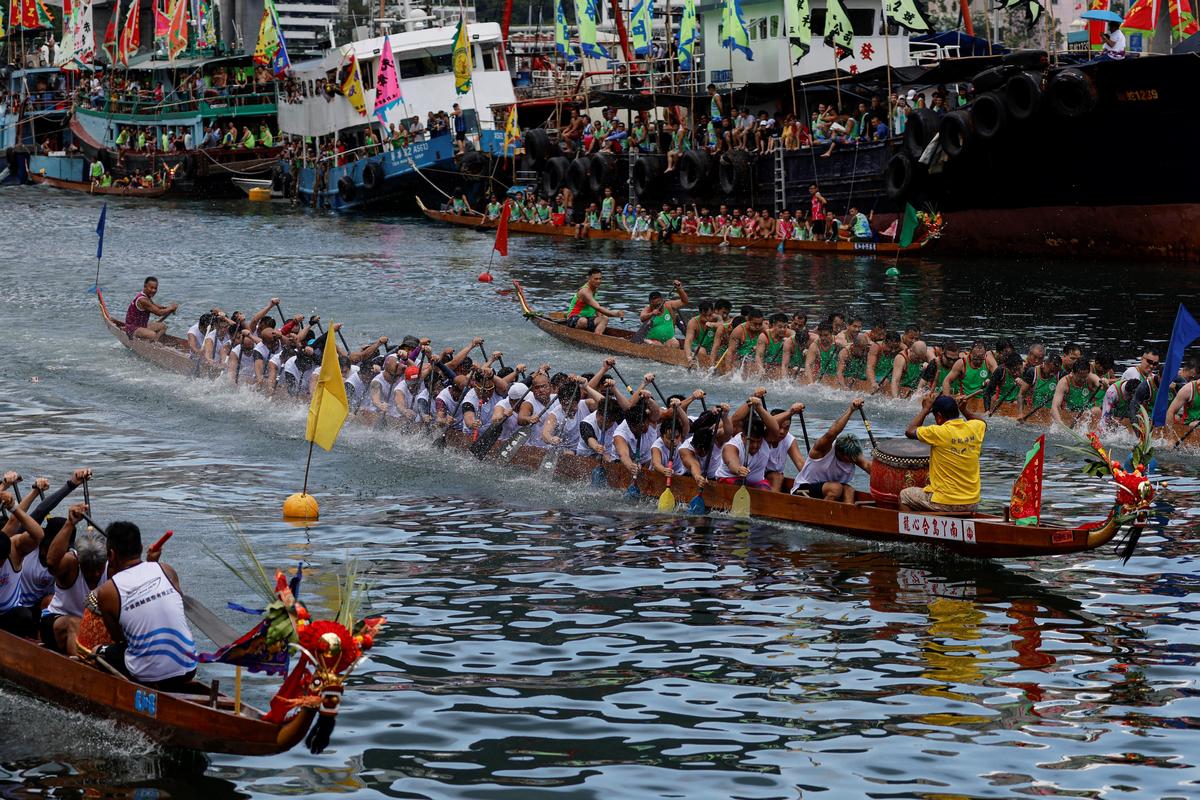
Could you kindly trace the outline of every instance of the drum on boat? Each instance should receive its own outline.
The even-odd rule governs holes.
[[[930,446],[917,440],[904,438],[879,441],[872,455],[873,461],[870,479],[870,492],[875,501],[882,505],[897,506],[900,492],[907,487],[923,487],[927,484],[930,459]]]

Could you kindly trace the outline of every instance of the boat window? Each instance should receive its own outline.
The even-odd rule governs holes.
[[[773,15],[769,17],[769,34],[770,38],[778,38],[780,27],[780,19],[778,15]]]
[[[373,89],[376,69],[376,61],[360,62],[359,69],[362,86],[364,91]]]
[[[401,60],[398,65],[401,78],[413,78],[422,76],[448,73],[453,71],[452,54],[448,52],[437,56],[427,54],[414,59]]]
[[[496,70],[495,50],[491,48],[487,48],[483,50],[481,62],[483,70]]]
[[[873,36],[875,32],[874,10],[870,9],[861,9],[847,8],[846,12],[855,36]],[[812,9],[812,29],[814,33],[824,31],[826,13],[825,9]]]

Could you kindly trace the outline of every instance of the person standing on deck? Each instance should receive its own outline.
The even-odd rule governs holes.
[[[174,313],[178,308],[178,304],[174,303],[168,306],[161,306],[152,301],[158,290],[158,278],[151,276],[145,279],[143,290],[136,295],[126,311],[124,329],[128,336],[153,341],[159,340],[166,330],[165,318]],[[151,322],[150,318],[153,313],[161,319]]]
[[[587,273],[587,281],[573,296],[567,313],[566,324],[570,327],[586,329],[598,334],[604,333],[610,317],[624,318],[624,312],[609,309],[600,305],[596,299],[602,280],[602,273],[600,269],[594,268]]]
[[[986,430],[985,420],[967,410],[965,395],[955,397],[930,394],[925,395],[921,408],[908,426],[905,436],[931,445],[929,485],[922,487],[906,487],[899,496],[901,510],[958,513],[975,511],[981,495],[979,461]],[[936,425],[923,426],[925,419],[932,411]]]

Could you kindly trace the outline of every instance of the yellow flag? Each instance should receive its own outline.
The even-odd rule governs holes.
[[[452,60],[455,77],[455,85],[456,93],[462,95],[472,90],[472,68],[471,47],[464,16],[460,15],[460,19],[456,31],[452,46]]]
[[[366,116],[366,101],[355,55],[351,54],[347,73],[341,85],[342,93],[360,115]]]
[[[310,405],[305,438],[327,451],[331,449],[349,413],[348,401],[339,362],[339,357],[334,340],[334,327],[331,321],[327,332],[319,377]]]
[[[509,110],[505,127],[503,145],[503,149],[506,153],[511,145],[521,139],[521,134],[519,126],[517,122],[517,108],[515,102]]]

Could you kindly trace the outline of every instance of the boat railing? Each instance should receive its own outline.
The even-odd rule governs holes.
[[[206,91],[205,96],[199,98],[165,99],[161,101],[138,96],[108,95],[101,110],[107,113],[116,113],[136,115],[155,115],[216,110],[223,108],[270,104],[276,103],[276,92],[225,93]]]

